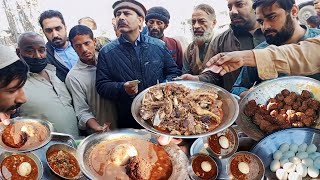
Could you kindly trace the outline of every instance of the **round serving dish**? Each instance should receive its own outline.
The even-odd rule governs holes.
[[[128,138],[131,139],[133,138],[147,141],[152,143],[157,144],[157,137],[149,132],[145,130],[125,129],[109,132],[93,134],[84,139],[79,145],[77,149],[77,158],[79,162],[81,170],[84,174],[84,175],[90,179],[98,179],[92,171],[89,166],[89,156],[93,148],[100,143],[106,141],[111,141]],[[175,144],[171,144],[162,147],[168,154],[172,163],[173,169],[172,173],[169,179],[171,180],[182,179],[186,179],[188,175],[187,170],[188,163],[188,159],[184,152]]]
[[[281,144],[286,143],[290,144],[295,143],[299,145],[300,144],[304,143],[308,144],[312,144],[312,143],[316,145],[319,150],[320,148],[320,131],[319,129],[311,128],[289,128],[291,129],[286,129],[275,132],[267,136],[262,139],[252,148],[251,152],[257,155],[262,161],[265,166],[265,176],[269,179],[277,179],[276,174],[270,171],[270,165],[273,159],[273,153],[277,150],[278,150]]]
[[[46,128],[47,133],[48,133],[46,137],[43,141],[39,142],[38,141],[33,143],[32,145],[26,146],[25,145],[19,148],[13,148],[8,146],[3,142],[2,138],[3,132],[7,126],[4,126],[2,123],[0,126],[0,148],[6,151],[13,152],[26,152],[33,151],[40,148],[44,146],[51,140],[52,136],[51,132],[53,132],[53,125],[48,121],[43,120],[39,119],[35,119],[23,117],[18,117],[20,118],[15,118],[10,120],[10,124],[13,124],[17,122],[25,122],[26,124],[31,123],[38,123],[45,128]]]
[[[301,94],[302,90],[307,90],[311,92],[316,100],[320,101],[320,95],[319,91],[320,87],[320,81],[311,78],[300,76],[287,76],[289,77],[284,77],[266,81],[260,84],[254,88],[240,101],[239,106],[239,116],[236,121],[237,124],[245,134],[256,141],[258,141],[266,135],[256,124],[254,124],[250,118],[244,114],[244,109],[250,100],[255,100],[257,104],[266,104],[269,99],[274,97],[284,89],[287,89],[292,92]],[[319,127],[320,115],[316,123],[315,127]]]
[[[218,168],[217,164],[213,158],[212,159],[209,155],[203,154],[196,154],[191,156],[189,161],[188,168],[189,176],[190,174],[191,179],[196,180],[209,180],[207,179],[213,180],[217,178],[218,174]],[[195,161],[199,161],[199,158],[202,159],[202,163],[203,161],[207,161],[210,165],[212,169],[208,172],[205,172],[202,168],[200,163]],[[201,178],[200,175],[204,176],[204,173],[207,173],[211,176],[206,178]],[[194,169],[195,166],[201,166],[197,168],[199,169],[196,173]],[[196,163],[198,164],[195,164]],[[213,175],[210,175],[211,174]]]
[[[227,170],[230,179],[237,179],[233,173],[231,172],[235,172],[235,171],[240,174],[242,173],[238,168],[239,166],[240,165],[233,161],[236,161],[236,158],[240,159],[239,158],[249,160],[252,164],[248,163],[250,162],[244,162],[247,163],[249,169],[248,174],[252,174],[250,175],[254,176],[247,179],[257,180],[261,180],[264,176],[265,171],[265,167],[261,159],[256,155],[250,152],[242,151],[241,151],[232,155],[229,159],[227,166]],[[233,167],[232,164],[237,164],[236,166],[237,170],[232,170]],[[240,163],[243,162],[242,160]]]
[[[42,178],[43,174],[43,165],[40,159],[39,158],[39,157],[32,153],[23,153],[7,152],[3,152],[0,156],[0,165],[2,166],[2,163],[4,159],[10,156],[15,155],[19,155],[19,154],[28,156],[30,158],[36,163],[38,169],[38,173],[37,180],[40,180]],[[1,173],[0,171],[0,175],[1,179],[6,179],[3,176],[2,172]],[[2,168],[1,166],[1,172],[2,170]]]
[[[84,176],[83,175],[80,169],[79,173],[77,175],[71,178],[65,177],[61,175],[55,171],[53,169],[49,164],[48,161],[48,155],[54,151],[58,151],[61,150],[69,153],[76,158],[76,149],[68,145],[64,144],[53,144],[47,149],[46,154],[46,160],[47,164],[51,170],[52,171],[58,176],[64,179],[68,179],[72,180],[75,179],[79,179]],[[80,167],[79,163],[78,161],[78,166]]]
[[[216,134],[206,137],[203,138],[204,146],[210,154],[216,158],[220,159],[224,159],[229,157],[237,151],[239,144],[239,139],[237,134],[235,130],[230,126],[230,127]],[[224,148],[220,145],[219,140],[221,138],[222,138],[225,137],[228,139],[228,148]]]
[[[208,136],[219,132],[227,128],[232,125],[238,116],[239,110],[238,102],[235,97],[230,94],[229,92],[222,88],[211,84],[202,82],[186,81],[175,81],[173,82],[167,82],[167,84],[175,83],[176,84],[181,84],[191,89],[212,89],[216,91],[219,97],[218,99],[223,102],[222,108],[223,112],[223,117],[221,121],[220,125],[211,131],[205,133],[193,135],[175,135],[161,131],[155,128],[147,122],[141,118],[140,113],[139,115],[139,110],[141,106],[144,95],[148,92],[150,88],[155,87],[153,86],[146,89],[136,96],[132,104],[131,109],[132,114],[134,118],[141,126],[150,131],[156,134],[159,134],[176,138],[196,138]],[[161,85],[166,83],[162,83]]]

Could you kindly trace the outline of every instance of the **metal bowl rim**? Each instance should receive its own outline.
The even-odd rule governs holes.
[[[61,175],[54,171],[51,167],[48,162],[47,154],[50,148],[54,147],[55,146],[67,146],[65,147],[70,148],[74,150],[75,151],[75,155],[76,155],[77,149],[67,144],[57,143],[58,144],[53,144],[48,147],[45,154],[46,163],[52,172],[53,172],[58,176],[64,179],[72,180],[74,179],[78,179],[82,177],[83,177],[83,175],[81,171],[81,168],[80,171],[76,176],[72,178],[68,178]],[[67,153],[69,153],[75,157],[79,166],[79,168],[80,168],[80,164],[77,159],[78,158],[69,152]]]
[[[39,123],[45,126],[48,130],[48,137],[43,141],[42,142],[38,147],[31,148],[26,150],[19,150],[19,148],[12,148],[5,146],[4,146],[0,144],[0,148],[3,148],[5,151],[18,153],[19,151],[20,153],[27,152],[31,152],[41,148],[48,144],[51,141],[52,137],[52,133],[54,130],[54,128],[51,122],[44,120],[35,118],[21,117],[17,117],[10,120],[10,124],[14,123],[16,121],[29,121]],[[0,135],[2,136],[2,131]]]
[[[192,163],[193,159],[200,155],[203,155],[208,157],[214,162],[217,172],[215,176],[212,180],[213,180],[217,179],[219,172],[218,164],[217,163],[215,159],[209,155],[201,153],[197,153],[193,155],[189,158],[188,165],[188,173],[191,177],[191,179],[195,179],[194,178],[197,180],[206,180],[204,179],[203,179],[197,176],[194,172],[192,167]]]
[[[229,98],[230,98],[235,109],[233,112],[233,117],[232,115],[231,121],[229,121],[225,127],[221,128],[221,130],[217,131],[213,130],[205,133],[185,136],[187,135],[174,135],[157,130],[150,125],[146,125],[135,118],[135,108],[134,106],[138,100],[142,96],[151,88],[155,86],[155,85],[148,88],[144,90],[135,97],[132,103],[131,107],[131,111],[132,115],[134,118],[142,127],[155,134],[167,136],[174,138],[190,139],[208,136],[212,135],[224,130],[225,129],[232,125],[236,120],[239,114],[239,106],[238,102],[235,97],[231,95],[228,91],[216,85],[204,82],[190,81],[173,81],[171,82],[166,82],[169,84],[174,84],[172,83],[181,84],[187,87],[189,87],[183,83],[189,83],[194,84],[201,85],[213,88],[216,92],[221,91],[225,94],[229,94]],[[167,83],[160,83],[160,85],[164,85]]]
[[[6,154],[10,154],[10,155],[6,157],[8,157],[12,155],[25,155],[32,159],[34,162],[35,160],[38,162],[35,162],[38,168],[38,176],[37,180],[38,180],[42,179],[44,171],[44,167],[42,162],[41,160],[35,153],[31,152],[15,152],[5,151],[0,154],[0,157]],[[0,180],[3,177],[1,171],[0,173]],[[29,155],[30,154],[36,158],[36,159],[31,158]],[[38,167],[38,165],[39,163],[40,167]],[[1,163],[2,165],[2,161],[3,161],[2,159]]]

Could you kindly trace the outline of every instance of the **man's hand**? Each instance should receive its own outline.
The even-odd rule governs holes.
[[[5,125],[9,125],[10,123],[10,114],[4,113],[0,113],[0,122],[1,122]]]
[[[96,132],[103,132],[111,130],[109,129],[111,124],[111,123],[108,122],[106,123],[102,126],[99,124],[98,123],[96,119],[94,118],[90,119],[89,119],[86,124],[87,124],[87,128],[88,127]]]
[[[131,95],[136,95],[138,92],[138,84],[141,83],[137,80],[133,80],[135,81],[128,81],[124,84],[124,88],[128,95],[133,96]]]
[[[225,74],[236,70],[245,65],[248,66],[255,66],[256,64],[254,57],[254,55],[252,51],[233,51],[235,52],[221,53],[220,53],[216,55],[209,60],[205,66],[209,67],[204,70],[210,70],[215,73],[219,73],[221,76],[225,75]]]
[[[159,136],[158,138],[158,142],[159,144],[164,146],[170,144],[171,142],[178,145],[179,144],[182,142],[182,139],[175,139],[171,137],[167,136]]]
[[[199,77],[195,75],[187,74],[183,74],[183,75],[173,79],[176,80],[188,80],[195,81],[199,81]]]

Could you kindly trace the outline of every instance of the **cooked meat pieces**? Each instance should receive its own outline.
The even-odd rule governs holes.
[[[259,126],[261,130],[268,133],[274,130],[285,128],[296,127],[312,126],[318,117],[318,113],[320,106],[320,102],[312,98],[312,94],[308,91],[303,91],[301,95],[291,92],[285,89],[278,94],[273,98],[271,98],[267,101],[267,105],[257,104],[255,100],[249,101],[244,110],[244,113],[248,116],[252,118],[254,123]]]
[[[310,108],[305,111],[305,115],[310,116],[308,117],[313,117],[316,113],[313,109]]]
[[[290,93],[291,92],[287,89],[285,89],[281,91],[281,94],[285,97],[289,95]]]
[[[283,101],[285,97],[284,96],[282,93],[280,93],[276,95],[276,99],[279,101]]]
[[[302,98],[305,100],[306,100],[312,97],[312,96],[311,92],[307,91],[308,90],[303,90],[301,94]]]
[[[130,179],[135,180],[146,180],[150,179],[150,178],[152,167],[151,163],[142,158],[135,156],[136,157],[131,157],[127,166],[126,167],[126,173],[129,177]]]

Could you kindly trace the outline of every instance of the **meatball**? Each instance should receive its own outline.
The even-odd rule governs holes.
[[[313,109],[314,110],[318,110],[320,105],[320,102],[314,99],[308,99],[307,101],[308,107]]]
[[[288,116],[285,114],[278,114],[275,118],[277,124],[281,125],[288,124],[287,119]]]
[[[303,101],[301,106],[300,106],[298,110],[301,112],[305,112],[308,108],[307,101]]]
[[[278,102],[278,107],[279,111],[281,108],[282,110],[284,106],[284,102]]]
[[[305,115],[310,116],[308,117],[312,117],[316,115],[316,113],[313,109],[309,108],[305,111]]]
[[[294,102],[295,100],[296,99],[291,96],[287,96],[284,100],[285,104],[291,106]]]
[[[261,121],[264,121],[264,118],[261,114],[257,113],[254,115],[254,121],[253,122],[258,125],[260,125]]]
[[[298,119],[295,111],[293,110],[287,110],[286,115],[287,113],[287,121],[289,122],[293,122],[298,120],[296,119]]]
[[[270,98],[268,101],[268,103],[277,103],[279,101],[275,98]]]
[[[304,114],[306,113],[301,112],[297,112],[296,114],[298,119],[298,121],[304,121],[302,120],[308,117]]]
[[[285,97],[289,95],[290,93],[291,92],[287,89],[285,89],[281,91],[281,94]]]
[[[308,90],[303,90],[301,94],[302,99],[306,100],[312,97],[312,96],[311,92],[307,91]]]
[[[293,110],[298,111],[298,110],[301,105],[301,103],[296,101],[296,102],[293,103],[292,108]]]
[[[279,101],[283,101],[285,97],[284,96],[284,95],[280,93],[278,94],[277,94],[275,98]]]
[[[146,160],[142,158],[136,157],[131,157],[127,166],[126,167],[126,174],[133,180],[146,180],[150,179],[152,168],[152,167],[151,163]]]
[[[306,117],[302,119],[302,122],[306,125],[304,126],[310,127],[313,123],[313,118],[309,117]]]

